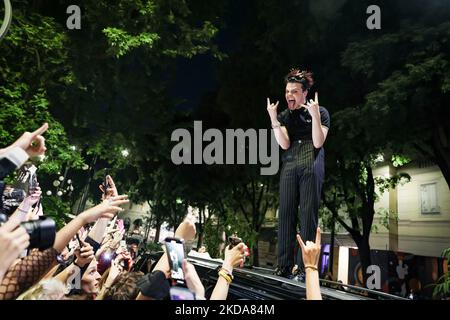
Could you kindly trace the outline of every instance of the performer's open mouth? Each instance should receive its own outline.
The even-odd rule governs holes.
[[[296,105],[296,100],[294,99],[289,99],[288,102],[288,108],[292,110],[295,109]]]

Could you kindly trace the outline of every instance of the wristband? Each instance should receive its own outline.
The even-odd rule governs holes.
[[[232,278],[226,273],[224,272],[226,271],[219,271],[218,275],[225,279],[229,285],[232,281]]]
[[[272,127],[273,129],[281,127],[281,125],[278,121],[278,124],[272,124]]]
[[[230,273],[224,269],[222,268],[218,271],[218,275],[225,279],[229,285],[234,279],[234,276]]]
[[[232,271],[230,271],[230,270],[225,268],[222,266],[223,267],[219,267],[217,270],[217,271],[224,270],[227,274],[232,275]]]
[[[318,271],[318,268],[314,266],[310,265],[306,266],[305,265],[305,270],[309,268],[315,271]]]

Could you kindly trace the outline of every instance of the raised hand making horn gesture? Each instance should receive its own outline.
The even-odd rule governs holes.
[[[302,254],[305,270],[309,268],[317,271],[321,248],[321,233],[320,228],[317,228],[316,234],[316,238],[315,243],[311,241],[306,241],[306,245],[303,241],[300,235],[301,234],[297,234],[297,240],[302,250]]]
[[[277,109],[279,104],[279,100],[275,103],[271,103],[270,98],[267,98],[267,110],[269,114],[271,120],[273,124],[278,122],[277,117]]]
[[[302,107],[306,108],[313,119],[319,119],[320,121],[320,110],[318,96],[318,92],[315,93],[315,98],[314,100],[310,99],[306,104],[302,104]]]
[[[306,292],[308,300],[322,300],[320,289],[318,267],[319,260],[320,256],[321,246],[321,233],[320,228],[317,228],[316,233],[316,238],[315,242],[310,241],[306,241],[306,245],[303,241],[300,235],[297,233],[297,240],[301,248],[303,260],[306,276]]]

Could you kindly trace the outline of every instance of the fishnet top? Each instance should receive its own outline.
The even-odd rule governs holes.
[[[34,249],[29,255],[23,258],[16,264],[7,271],[0,285],[0,300],[9,300],[17,298],[22,293],[39,281],[42,276],[44,276],[56,261],[58,253],[54,248],[50,248],[40,252],[38,249]]]

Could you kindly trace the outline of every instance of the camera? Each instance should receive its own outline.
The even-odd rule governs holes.
[[[29,248],[37,248],[43,250],[52,247],[54,243],[56,230],[56,226],[54,220],[46,217],[40,217],[39,220],[27,221],[21,223],[21,226],[25,228],[30,237],[30,243]],[[0,214],[0,226],[7,222],[8,218],[5,214]]]

